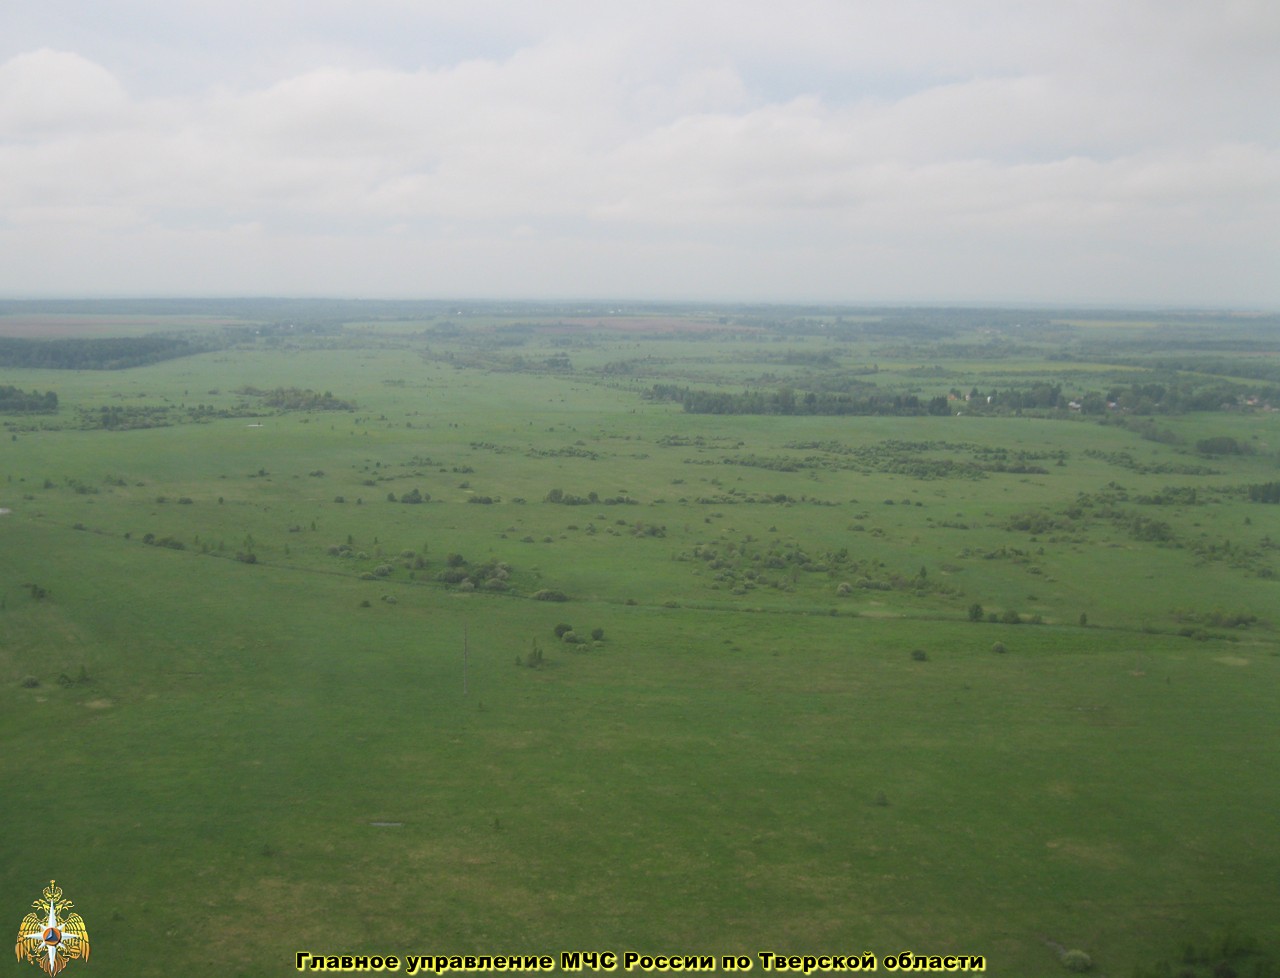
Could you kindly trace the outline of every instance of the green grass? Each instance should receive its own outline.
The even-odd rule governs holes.
[[[1121,976],[1233,924],[1274,949],[1277,852],[1266,815],[1280,804],[1273,694],[1280,662],[1273,628],[1276,510],[1215,490],[1274,479],[1276,414],[1218,414],[1159,419],[1189,441],[1225,432],[1258,444],[1258,455],[1208,460],[1080,419],[688,416],[589,372],[633,349],[699,357],[733,389],[770,344],[604,339],[578,352],[570,374],[516,374],[447,361],[468,347],[420,346],[379,325],[351,349],[233,350],[116,374],[15,372],[18,387],[58,390],[58,419],[18,419],[5,441],[0,524],[0,708],[7,842],[0,886],[16,915],[55,877],[86,919],[103,974],[261,975],[291,972],[294,953],[550,953],[579,948],[675,953],[975,953],[998,975],[1056,974],[1053,944],[1086,949],[1100,971]],[[278,414],[132,431],[78,431],[73,410],[120,401],[235,404],[244,385],[307,387],[357,401],[356,412]],[[912,459],[971,461],[975,445],[1064,455],[1042,473],[943,479],[837,465],[852,456],[790,447],[800,441],[884,451],[894,442],[934,442]],[[1032,511],[1062,517],[1082,493],[1170,525],[1171,545],[1140,539],[1096,505],[1068,527],[1037,533],[1008,529],[1009,518]],[[463,591],[437,580],[448,553],[512,566],[507,592]],[[1221,475],[1140,473],[1113,460],[1119,451],[1151,464],[1209,464]],[[744,455],[826,460],[791,473],[724,462]],[[550,489],[638,499],[639,505],[545,503]],[[972,602],[1044,621],[1043,625],[968,622]],[[814,572],[781,555],[844,551],[851,563]],[[1167,486],[1196,486],[1196,506],[1137,503]],[[1249,627],[1218,627],[1193,617],[1220,608],[1259,616]],[[604,640],[570,647],[553,633],[560,621]],[[846,578],[909,583],[837,593]],[[548,660],[541,670],[516,667],[537,640]],[[416,487],[433,498],[417,506],[386,501]],[[532,359],[561,348],[537,339],[519,352]],[[565,604],[532,599],[543,587],[567,592]],[[181,541],[183,550],[145,544],[145,535]]]

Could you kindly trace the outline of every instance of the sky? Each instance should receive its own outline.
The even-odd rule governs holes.
[[[1267,0],[372,0],[7,0],[0,7],[0,296],[294,296],[875,303],[1032,303],[1280,309],[1280,4]]]

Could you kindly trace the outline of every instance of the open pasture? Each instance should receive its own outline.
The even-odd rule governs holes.
[[[669,953],[985,953],[992,975],[1062,973],[1056,947],[1085,949],[1102,973],[1126,976],[1233,929],[1275,949],[1277,764],[1276,508],[1249,496],[1276,479],[1280,433],[1263,378],[1229,374],[1238,352],[1166,350],[1165,357],[1209,357],[1204,373],[1151,362],[1150,329],[1002,319],[886,322],[879,316],[691,312],[679,337],[634,318],[548,315],[428,314],[308,331],[270,328],[201,353],[124,370],[5,369],[2,383],[58,395],[57,412],[0,415],[0,690],[9,844],[0,880],[10,895],[56,876],[84,913],[107,973],[254,975],[291,972],[294,953],[546,953],[589,948]],[[1105,405],[1228,384],[1253,384],[1225,409],[1141,411]],[[805,414],[832,394],[897,399],[897,414]],[[1000,391],[1060,387],[1056,404],[1000,409]],[[1101,397],[1099,414],[1066,405]]]

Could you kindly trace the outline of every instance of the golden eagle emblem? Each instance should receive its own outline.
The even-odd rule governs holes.
[[[63,898],[63,891],[53,880],[43,891],[43,898],[35,900],[32,905],[40,913],[28,913],[22,923],[18,934],[15,951],[18,959],[26,958],[29,963],[37,964],[50,976],[57,976],[71,959],[88,959],[90,949],[87,931],[82,917],[75,913],[63,913],[73,906],[71,901]]]

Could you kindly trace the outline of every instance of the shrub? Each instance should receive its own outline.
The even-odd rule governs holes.
[[[1007,651],[1006,648],[1002,642],[995,642],[992,647],[992,652],[999,654],[1003,654]]]
[[[579,644],[581,640],[575,631],[570,630],[565,632],[560,636],[563,642],[567,644]]]
[[[561,591],[550,589],[543,589],[536,592],[533,596],[536,600],[563,602],[568,600],[568,596]]]
[[[836,593],[841,596],[847,596],[851,594],[853,589],[851,584],[847,582],[841,582],[836,589]]]
[[[591,633],[591,638],[595,641],[602,641],[604,637],[604,630],[601,628],[594,628]]]
[[[1067,970],[1078,973],[1088,971],[1092,966],[1092,961],[1090,956],[1086,952],[1077,949],[1073,949],[1064,952],[1061,957],[1062,963]]]
[[[572,631],[572,625],[563,622],[556,625],[554,629],[557,638],[562,638],[568,632]]]
[[[21,687],[30,689],[33,688],[37,688],[41,685],[39,679],[33,676],[26,676],[21,682]]]
[[[974,603],[969,606],[968,613],[968,620],[972,622],[981,622],[985,616],[984,610],[982,605],[978,603]]]
[[[1001,614],[1000,621],[1005,624],[1020,624],[1022,621],[1021,617],[1017,611],[1012,609],[1008,609]]]
[[[911,657],[914,661],[921,662],[927,661],[928,657],[927,652],[922,649],[916,649],[911,652]]]

